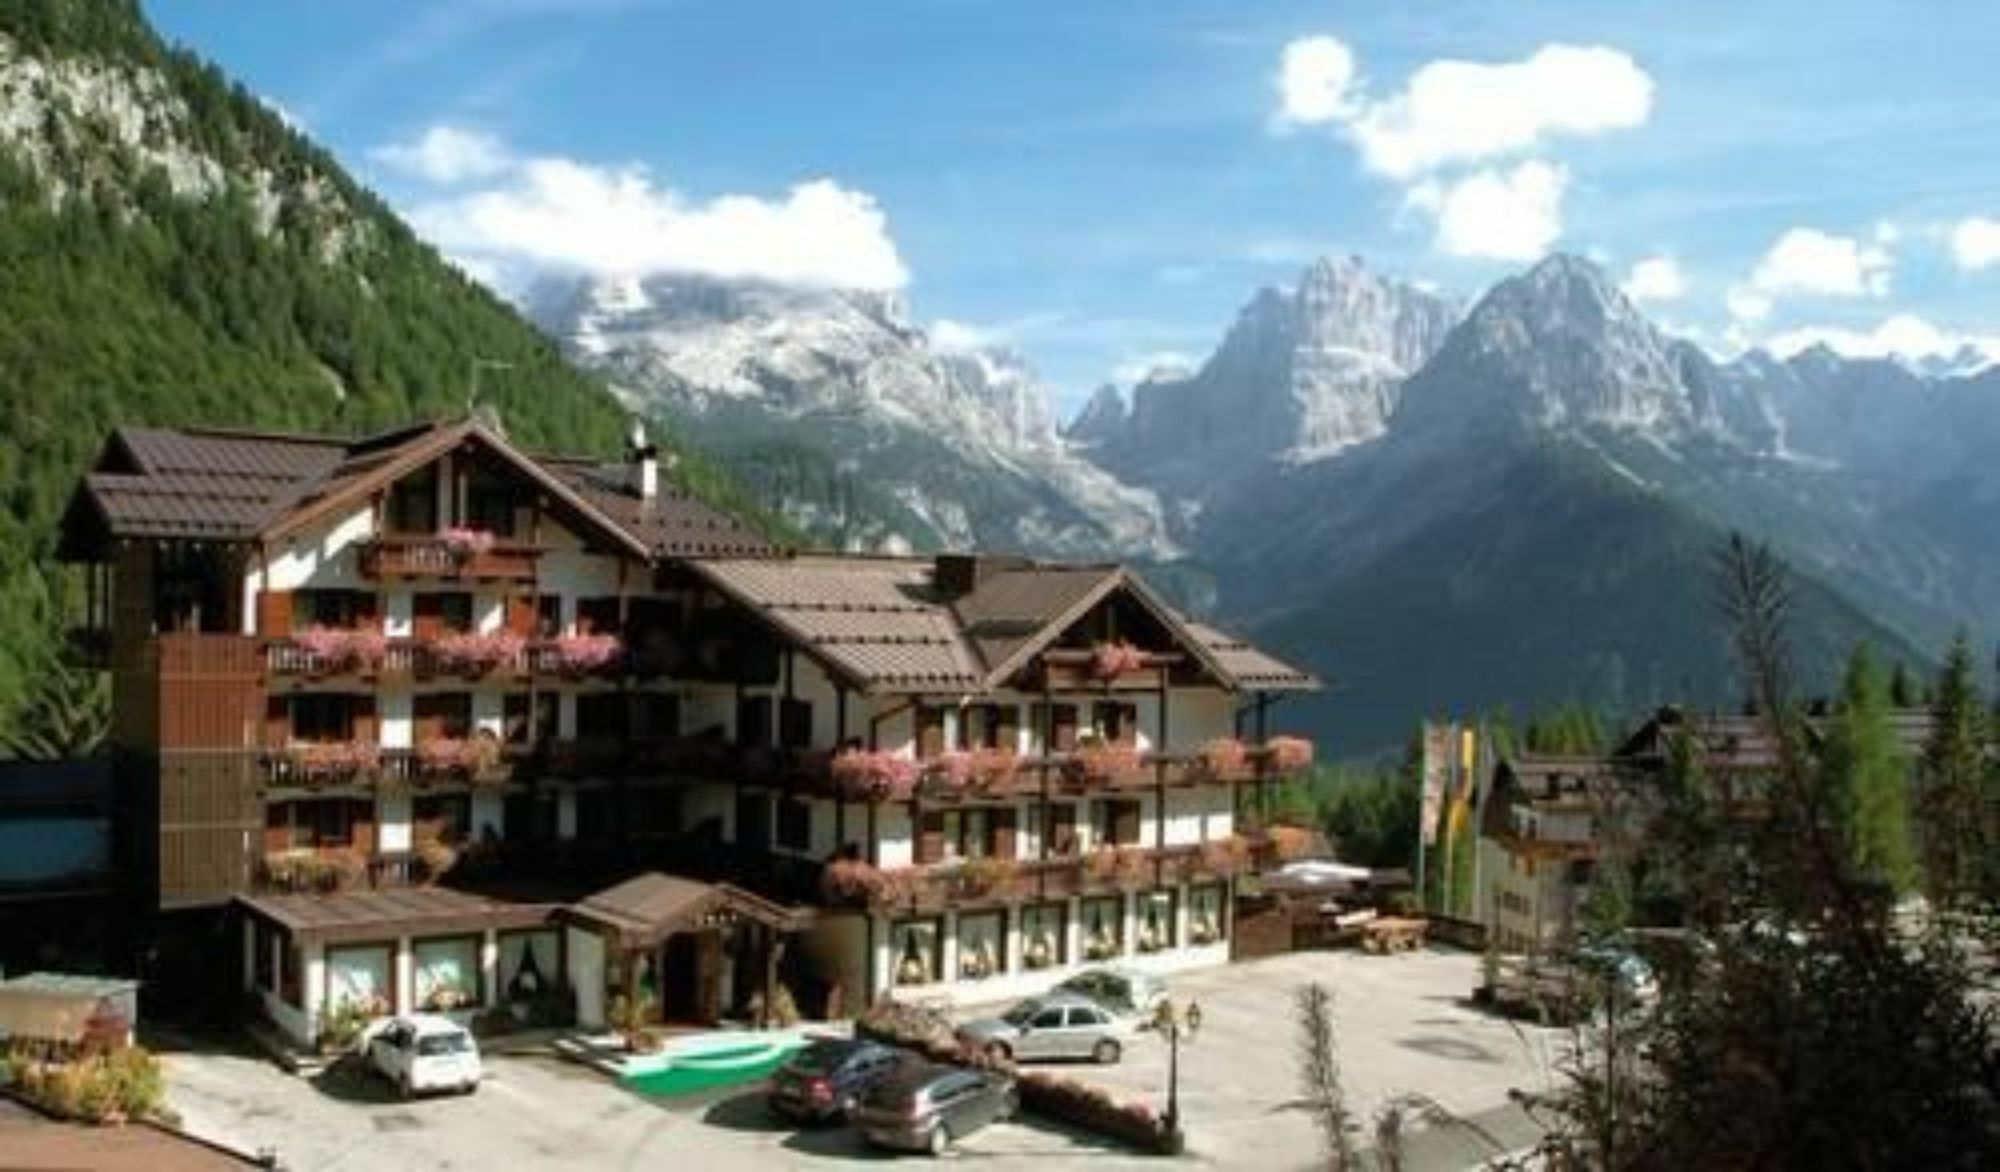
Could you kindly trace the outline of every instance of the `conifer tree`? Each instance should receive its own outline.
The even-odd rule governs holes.
[[[1913,852],[1906,770],[1889,717],[1889,692],[1866,646],[1856,648],[1847,668],[1841,701],[1828,732],[1826,751],[1827,777],[1834,790],[1834,810],[1848,862],[1858,875],[1883,884],[1899,895],[1916,886],[1916,866]]]
[[[1985,710],[1978,692],[1970,643],[1962,631],[1954,642],[1941,669],[1931,703],[1932,728],[1924,752],[1924,787],[1922,797],[1922,855],[1927,890],[1935,901],[1948,902],[1967,895],[1978,887],[1982,862],[1988,847],[1984,789],[1987,780]]]

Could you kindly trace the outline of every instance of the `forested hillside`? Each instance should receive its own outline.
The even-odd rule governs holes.
[[[422,417],[465,413],[473,396],[497,410],[511,437],[532,448],[615,453],[627,426],[621,408],[597,380],[574,369],[513,309],[448,264],[315,145],[247,91],[188,52],[163,46],[130,0],[0,0],[0,403],[9,433],[0,460],[0,728],[10,721],[63,619],[68,577],[49,562],[54,524],[77,478],[113,425],[200,424],[362,433]],[[741,504],[705,462],[682,458],[679,468],[699,492]]]

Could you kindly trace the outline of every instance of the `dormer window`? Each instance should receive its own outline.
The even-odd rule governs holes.
[[[441,528],[438,513],[438,478],[435,465],[411,473],[397,481],[390,489],[386,501],[385,529],[392,533],[429,535]]]

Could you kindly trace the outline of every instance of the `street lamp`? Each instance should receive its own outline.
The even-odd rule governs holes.
[[[1191,1043],[1199,1030],[1203,1019],[1201,1007],[1191,999],[1183,1006],[1177,1006],[1169,998],[1158,1005],[1152,1023],[1169,1044],[1169,1068],[1167,1105],[1165,1119],[1167,1133],[1177,1150],[1181,1141],[1181,1133],[1178,1100],[1178,1052],[1183,1033]]]

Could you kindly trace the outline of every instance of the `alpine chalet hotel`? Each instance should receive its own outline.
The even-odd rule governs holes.
[[[116,430],[64,518],[61,556],[84,567],[90,610],[80,640],[112,672],[116,774],[140,829],[130,855],[150,951],[139,965],[156,989],[239,989],[283,1031],[308,1043],[334,1014],[407,1010],[536,1012],[556,991],[578,1021],[755,1018],[782,993],[807,1013],[846,1014],[888,989],[985,1000],[1045,986],[1071,967],[1107,959],[1166,971],[1228,959],[1234,882],[1258,847],[1238,821],[1273,779],[1310,761],[1307,742],[1267,735],[1273,701],[1315,681],[1239,640],[1179,615],[1128,570],[999,556],[871,557],[788,551],[670,485],[642,436],[623,464],[527,454],[477,421],[429,423],[360,440],[202,430]]]

